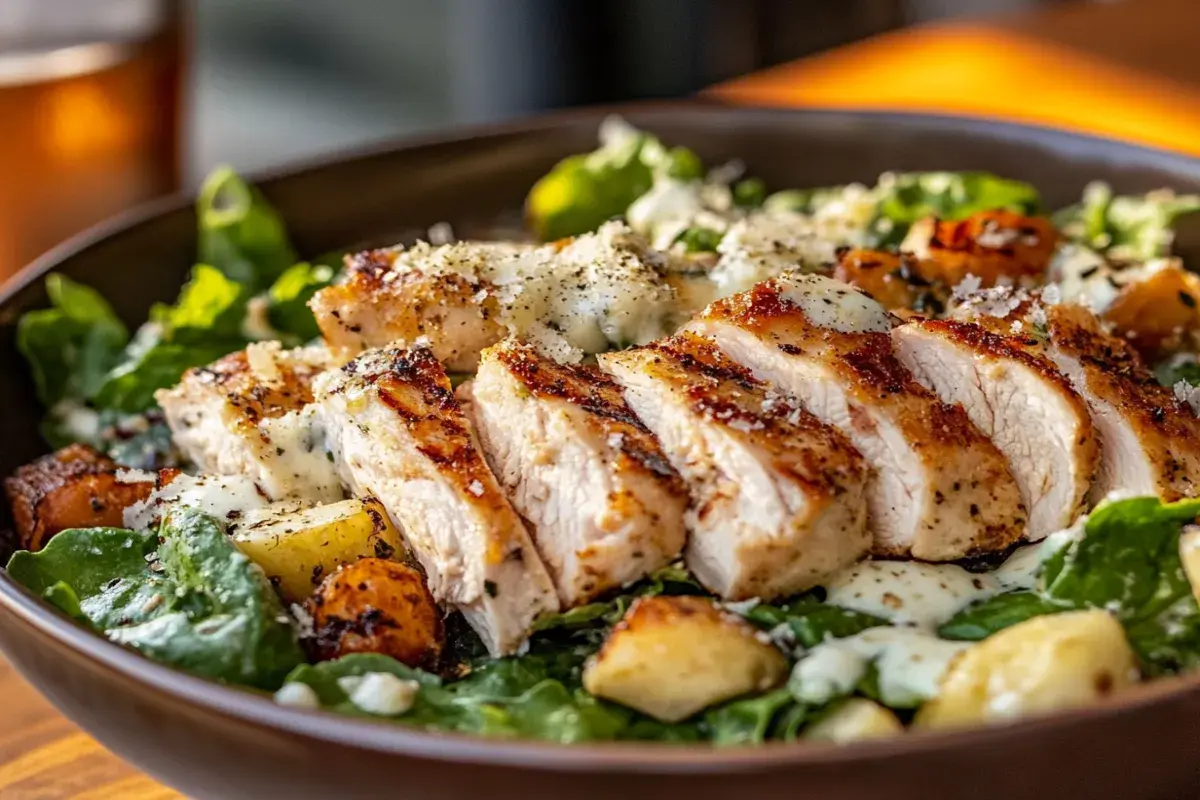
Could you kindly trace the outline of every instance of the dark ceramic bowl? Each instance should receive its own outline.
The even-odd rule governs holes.
[[[655,798],[926,798],[1193,797],[1200,793],[1200,682],[1179,680],[1156,684],[1095,709],[955,734],[917,735],[845,748],[778,744],[752,749],[638,745],[560,746],[426,734],[396,726],[279,707],[266,697],[206,682],[150,662],[74,625],[0,574],[0,646],[25,677],[103,744],[162,781],[196,798],[340,797]],[[620,109],[633,123],[697,150],[709,163],[738,156],[776,188],[873,180],[881,171],[899,169],[984,169],[1037,184],[1050,207],[1073,201],[1088,180],[1105,179],[1124,192],[1163,187],[1200,191],[1200,163],[1187,157],[1046,130],[958,119],[866,113],[780,112],[675,104]],[[588,110],[447,138],[428,139],[265,178],[261,187],[286,217],[302,253],[313,254],[447,219],[461,229],[517,209],[531,183],[559,158],[594,146],[597,125],[605,112]],[[55,269],[100,289],[131,326],[143,320],[151,303],[174,297],[196,249],[189,199],[164,200],[84,235],[43,258],[7,286],[0,298],[0,426],[3,432],[0,472],[6,473],[44,450],[35,430],[41,413],[13,342],[14,322],[23,311],[43,305],[42,274]]]

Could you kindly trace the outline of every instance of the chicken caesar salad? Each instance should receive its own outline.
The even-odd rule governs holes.
[[[279,214],[230,169],[210,175],[198,199],[198,261],[175,303],[157,305],[132,335],[100,294],[59,274],[46,277],[51,307],[23,315],[17,339],[47,412],[42,429],[54,452],[18,469],[5,483],[20,549],[6,565],[10,577],[82,625],[153,660],[217,681],[271,694],[277,702],[438,730],[569,743],[612,740],[754,744],[774,739],[839,742],[980,724],[1100,703],[1139,684],[1200,666],[1200,280],[1172,252],[1174,220],[1200,210],[1200,197],[1163,190],[1127,197],[1095,182],[1075,205],[1050,213],[1032,185],[980,172],[886,173],[873,184],[771,190],[737,163],[715,165],[614,118],[601,127],[599,149],[562,160],[528,192],[525,237],[457,240],[444,224],[413,244],[300,260]]]

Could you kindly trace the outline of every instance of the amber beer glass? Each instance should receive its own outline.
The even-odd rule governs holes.
[[[139,202],[177,189],[180,178],[180,105],[182,81],[183,43],[180,5],[169,0],[0,0],[0,282],[64,238]]]

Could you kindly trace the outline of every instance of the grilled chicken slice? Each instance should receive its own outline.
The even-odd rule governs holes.
[[[494,656],[513,653],[526,638],[536,617],[559,608],[553,585],[521,519],[512,508],[476,446],[442,365],[429,350],[394,347],[366,352],[340,369],[325,373],[316,381],[316,393],[330,451],[343,480],[357,496],[372,495],[381,501],[424,567],[434,597],[460,610]]]
[[[413,247],[371,251],[347,259],[348,281],[317,293],[310,304],[329,346],[345,357],[369,347],[397,344],[428,346],[450,371],[471,371],[476,367],[481,350],[509,334],[560,338],[566,346],[588,353],[650,340],[660,335],[674,310],[675,294],[666,276],[677,271],[667,256],[650,248],[647,241],[620,222],[608,222],[593,233],[544,245],[479,242],[462,242],[436,247],[421,242]]]
[[[458,396],[473,422],[487,459],[516,510],[529,523],[538,551],[554,580],[564,608],[584,603],[604,592],[628,584],[669,563],[682,551],[686,536],[683,517],[687,501],[686,489],[655,439],[627,407],[615,382],[593,367],[561,365],[527,344],[508,339],[484,351],[477,378],[459,388]]]
[[[870,547],[863,495],[866,473],[863,461],[845,437],[771,390],[720,353],[710,342],[686,332],[640,348],[602,355],[599,363],[622,387],[629,406],[658,437],[671,462],[689,484],[692,502],[688,515],[690,537],[685,553],[687,566],[707,588],[728,599],[771,598],[798,593],[864,556]]]
[[[1003,335],[969,322],[949,320],[914,320],[891,331],[898,358],[918,380],[947,402],[961,404],[974,424],[985,433],[1006,457],[1028,514],[1026,538],[1036,541],[1050,533],[1068,527],[1081,512],[1099,461],[1099,448],[1086,404],[1048,358],[1036,352],[1037,341],[1015,335]]]
[[[319,291],[309,303],[327,344],[338,354],[348,358],[367,348],[393,343],[424,344],[452,371],[473,370],[480,350],[504,336],[493,285],[476,276],[476,270],[464,265],[463,272],[413,269],[408,262],[438,252],[424,244],[408,250],[390,249],[363,252],[346,259],[347,275],[346,281]],[[516,260],[527,248],[503,245],[469,251],[466,244],[447,245],[438,250],[456,249],[501,261]]]
[[[52,536],[65,529],[107,526],[122,527],[124,510],[149,496],[157,488],[154,479],[146,482],[136,479],[134,471],[122,469],[112,460],[86,445],[74,444],[20,467],[5,482],[5,491],[12,510],[14,526],[21,548],[33,551],[40,550]],[[172,470],[166,479],[175,474]]]
[[[202,472],[223,475],[243,475],[251,477],[271,499],[300,498],[314,502],[329,502],[343,499],[343,489],[324,446],[322,431],[311,403],[313,378],[329,365],[327,353],[319,347],[283,351],[278,341],[250,344],[245,350],[228,355],[206,367],[189,370],[175,387],[155,393],[176,445]]]
[[[781,391],[792,396],[819,419],[843,431],[874,470],[867,487],[870,526],[876,555],[907,555],[933,561],[952,560],[976,553],[1002,550],[1022,536],[1025,514],[1015,482],[1001,453],[971,421],[961,407],[943,402],[917,381],[897,359],[890,339],[891,319],[880,305],[846,284],[818,275],[787,275],[711,305],[688,328],[713,339],[726,354]]]
[[[1100,466],[1088,500],[1095,502],[1114,490],[1136,494],[1156,494],[1167,501],[1200,495],[1200,422],[1187,401],[1189,394],[1182,386],[1177,390],[1159,385],[1129,342],[1108,332],[1092,312],[1076,304],[1050,304],[1033,294],[995,289],[969,298],[955,310],[955,317],[977,319],[983,324],[1002,326],[1017,322],[1041,338],[1045,352],[1088,404],[1101,452]]]
[[[1049,267],[1058,239],[1058,233],[1048,219],[1024,216],[1005,210],[977,212],[963,220],[952,221],[927,218],[913,225],[901,246],[901,250],[912,254],[922,262],[922,270],[927,278],[939,280],[949,286],[957,286],[969,275],[974,275],[986,288],[1005,281],[1018,283],[1043,277]]]

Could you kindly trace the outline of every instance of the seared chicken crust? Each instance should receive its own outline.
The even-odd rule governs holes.
[[[529,522],[538,550],[555,581],[564,606],[587,602],[605,591],[630,583],[669,563],[683,549],[685,534],[683,515],[687,500],[686,488],[656,440],[627,406],[616,383],[593,367],[559,364],[527,343],[508,339],[485,350],[477,377],[457,392],[478,433],[485,455],[517,511]]]
[[[1003,335],[967,321],[916,319],[891,331],[900,359],[920,381],[947,402],[961,404],[973,422],[987,435],[1006,457],[1029,515],[1027,538],[1037,541],[1050,533],[1068,527],[1085,508],[1086,497],[1099,463],[1099,448],[1087,405],[1049,359],[1036,351],[1037,340],[1011,334]]]
[[[374,495],[384,506],[424,568],[433,597],[462,611],[493,654],[510,654],[523,642],[539,614],[559,610],[555,589],[520,518],[505,497],[479,451],[442,365],[428,349],[389,348],[368,352],[339,369],[327,372],[316,382],[316,393],[330,453],[342,478],[355,495]]]
[[[685,553],[688,567],[711,591],[731,599],[786,596],[816,585],[824,577],[865,555],[869,547],[862,493],[866,475],[862,459],[844,436],[772,391],[702,338],[685,332],[635,349],[601,355],[600,364],[623,388],[627,402],[657,436],[670,459],[688,483],[693,501],[688,514],[690,537]]]
[[[850,286],[821,276],[784,276],[712,304],[688,328],[712,339],[735,361],[747,367],[758,378],[793,396],[815,416],[845,433],[874,469],[866,490],[877,555],[905,555],[937,561],[1004,549],[1021,537],[1027,519],[1017,488],[1003,456],[958,405],[945,403],[920,384],[896,357],[889,332],[892,322],[882,308]]]

